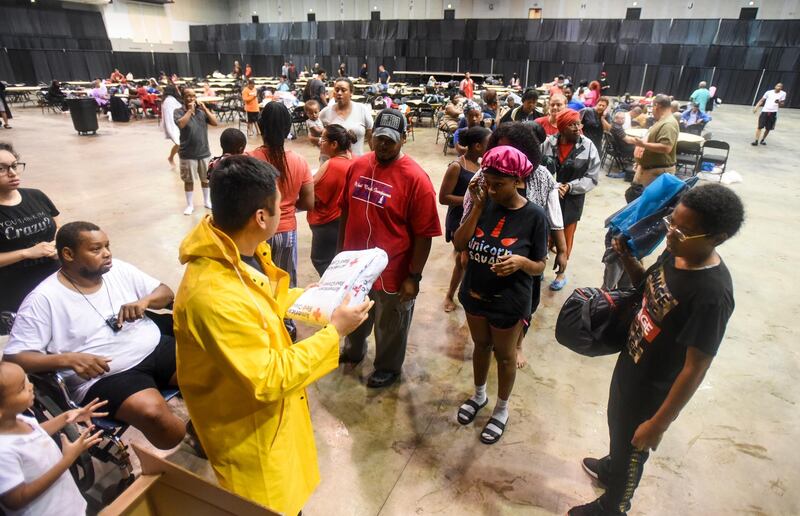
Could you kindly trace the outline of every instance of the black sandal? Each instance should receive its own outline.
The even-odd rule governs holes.
[[[471,423],[476,417],[479,410],[484,407],[488,404],[488,396],[483,404],[479,405],[472,399],[468,399],[461,405],[458,411],[457,418],[458,422],[462,425],[467,425]],[[462,407],[467,404],[469,407],[473,408],[474,412],[472,413]]]
[[[480,441],[485,444],[490,445],[497,443],[501,438],[504,433],[504,430],[506,425],[493,417],[488,420],[486,425],[483,429],[480,436]],[[495,432],[495,431],[487,427],[491,424],[495,426],[500,429],[500,433]],[[484,433],[489,435],[491,438],[484,438]]]

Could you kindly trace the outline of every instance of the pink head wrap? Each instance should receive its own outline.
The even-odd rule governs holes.
[[[515,148],[507,145],[502,145],[491,149],[484,154],[481,164],[483,169],[490,168],[507,175],[521,178],[525,178],[531,174],[533,166],[524,154]]]

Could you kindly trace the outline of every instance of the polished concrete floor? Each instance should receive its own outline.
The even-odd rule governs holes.
[[[570,288],[557,294],[547,290],[524,345],[530,362],[517,376],[507,433],[497,446],[484,446],[477,436],[490,411],[485,409],[474,425],[463,427],[454,420],[458,405],[472,391],[471,344],[462,309],[446,315],[441,307],[452,264],[451,248],[441,239],[435,240],[416,308],[402,382],[384,391],[368,391],[363,382],[372,369],[370,359],[355,369],[339,368],[309,389],[322,481],[303,512],[310,515],[495,514],[564,514],[571,505],[594,499],[600,492],[579,467],[582,456],[604,456],[608,445],[605,406],[614,358],[583,358],[558,345],[552,336],[555,317]],[[800,411],[800,363],[797,347],[798,277],[800,210],[800,188],[796,176],[798,111],[784,110],[767,146],[750,147],[756,117],[745,107],[723,106],[709,126],[715,137],[732,143],[729,167],[742,175],[745,181],[732,186],[745,200],[748,221],[739,235],[719,249],[733,274],[737,306],[719,354],[704,383],[648,463],[631,514],[663,515],[800,514]],[[179,242],[204,213],[198,191],[194,216],[183,216],[183,194],[177,171],[165,161],[169,147],[154,119],[115,125],[102,118],[98,136],[78,137],[68,116],[42,114],[36,109],[17,109],[13,130],[0,130],[0,141],[13,141],[27,165],[23,183],[46,191],[61,211],[61,221],[92,220],[109,232],[115,256],[135,264],[176,289],[183,272],[176,255]],[[602,281],[603,219],[621,206],[625,183],[602,176],[600,184],[588,197],[569,268],[569,286],[598,286]],[[437,189],[451,155],[443,156],[432,129],[419,129],[405,150],[428,171]],[[310,231],[300,216],[300,284],[317,279],[309,260]],[[212,480],[211,469],[184,445],[169,453],[169,458]],[[287,144],[315,163],[315,150],[303,139]],[[494,371],[489,384],[490,399],[495,400]],[[214,152],[221,129],[211,129]],[[126,438],[141,441],[141,437],[131,430]]]

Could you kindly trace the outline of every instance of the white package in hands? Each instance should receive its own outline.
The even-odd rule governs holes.
[[[313,325],[324,326],[329,323],[332,313],[342,302],[347,294],[352,294],[350,305],[363,303],[373,284],[388,264],[388,256],[382,249],[374,248],[360,251],[345,251],[336,255],[317,285],[306,290],[287,311],[286,317]]]

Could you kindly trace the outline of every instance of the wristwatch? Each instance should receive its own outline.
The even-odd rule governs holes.
[[[417,282],[417,283],[421,282],[422,278],[422,274],[420,273],[410,273],[408,277],[413,280]]]

